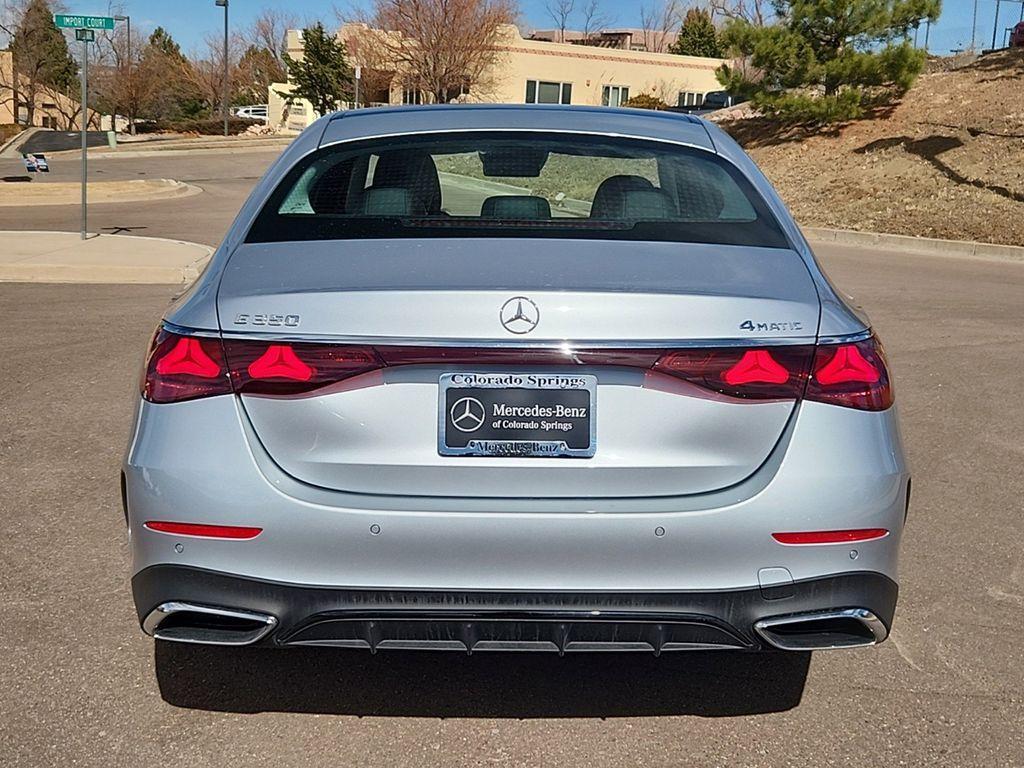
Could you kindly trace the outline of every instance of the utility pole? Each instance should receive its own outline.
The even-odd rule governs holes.
[[[134,113],[133,100],[134,96],[132,72],[132,40],[130,15],[117,15],[113,17],[117,21],[125,21],[127,25],[127,69],[126,76],[128,83],[128,107],[129,133],[135,135]],[[115,114],[113,128],[116,132],[116,116]]]
[[[926,54],[927,54],[929,46],[930,26],[931,22],[930,18],[926,20],[926,25],[925,44],[924,46]]]
[[[223,80],[222,104],[223,132],[225,137],[228,136],[228,100],[229,78],[229,47],[228,43],[229,39],[229,31],[228,12],[229,0],[215,0],[215,5],[223,7],[224,11],[224,29],[223,52],[224,65]]]
[[[972,33],[970,49],[972,53],[975,51],[976,42],[977,20],[978,0],[974,0],[973,6],[972,25]]]
[[[996,5],[995,16],[992,39],[992,47],[993,51],[996,47],[996,41],[1000,8],[1001,4],[1001,0],[996,0]]]

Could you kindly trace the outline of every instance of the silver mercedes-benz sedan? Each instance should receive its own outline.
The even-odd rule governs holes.
[[[872,645],[887,637],[897,603],[897,558],[910,487],[885,356],[868,320],[833,289],[776,193],[741,148],[715,126],[690,116],[631,110],[525,106],[446,106],[349,111],[321,118],[294,141],[256,186],[203,275],[166,313],[149,350],[122,480],[132,550],[134,601],[144,631],[163,640],[208,644],[551,651],[730,649],[802,650]]]

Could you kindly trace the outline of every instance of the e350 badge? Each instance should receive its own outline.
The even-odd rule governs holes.
[[[300,323],[300,315],[296,314],[237,313],[233,321],[234,325],[266,326],[275,327],[297,327]]]

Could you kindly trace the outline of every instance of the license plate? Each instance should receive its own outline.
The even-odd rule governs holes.
[[[592,457],[596,450],[596,377],[588,375],[480,373],[450,373],[441,375],[438,422],[438,450],[441,455],[455,456],[556,457]]]

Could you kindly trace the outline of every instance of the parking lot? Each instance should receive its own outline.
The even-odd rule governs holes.
[[[1024,766],[1024,645],[1020,630],[1024,593],[1021,361],[1024,356],[1024,263],[959,259],[832,247],[818,250],[829,275],[869,309],[889,355],[915,482],[903,553],[900,603],[892,637],[878,648],[847,652],[759,655],[709,651],[661,656],[366,653],[321,649],[272,652],[155,644],[138,630],[129,590],[128,556],[117,480],[142,353],[163,308],[179,288],[0,284],[0,443],[3,577],[0,582],[0,766],[331,765],[787,766],[878,765]],[[97,178],[170,177],[203,187],[206,193],[180,200],[95,207],[94,227],[137,225],[136,233],[215,244],[274,152],[264,151],[128,157],[93,162]],[[75,229],[78,209],[47,207],[0,208],[1,229]],[[57,158],[53,178],[72,179],[77,164]]]

